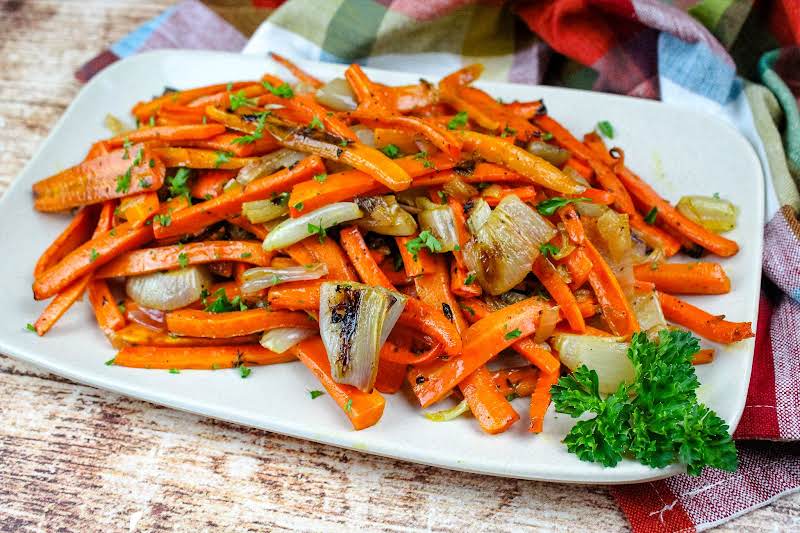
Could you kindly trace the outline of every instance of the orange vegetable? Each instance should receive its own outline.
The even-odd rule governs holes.
[[[88,206],[80,209],[64,230],[42,254],[36,264],[33,273],[34,277],[38,277],[45,271],[57,263],[73,250],[88,240],[91,236],[97,220],[97,211],[96,206]]]
[[[551,401],[550,389],[557,383],[560,376],[558,371],[550,373],[544,373],[540,374],[530,401],[530,426],[529,431],[533,433],[540,433],[543,428],[543,421]]]
[[[384,359],[380,359],[375,384],[375,389],[384,394],[393,394],[400,390],[405,380],[407,368],[406,364],[397,363]]]
[[[126,325],[126,320],[116,303],[105,280],[97,279],[92,279],[88,285],[88,298],[94,311],[98,324],[103,332],[108,335]]]
[[[620,286],[618,281],[605,260],[587,238],[582,248],[594,266],[588,276],[588,280],[595,294],[606,322],[615,334],[621,336],[628,336],[640,329],[636,316]]]
[[[722,266],[717,263],[702,262],[681,264],[660,262],[658,263],[637,265],[634,269],[634,274],[637,280],[653,283],[658,290],[673,294],[724,294],[730,291],[730,281]]]
[[[513,395],[517,397],[523,397],[530,396],[533,392],[540,373],[538,369],[529,365],[520,367],[506,368],[492,372],[492,378],[499,392],[504,396]]]
[[[135,223],[143,223],[157,213],[160,205],[157,192],[145,192],[123,198],[120,202],[119,211],[125,220]]]
[[[117,150],[84,162],[39,182],[33,184],[34,205],[37,210],[48,212],[67,210],[74,207],[92,204],[146,191],[154,191],[160,188],[164,181],[165,168],[155,150],[141,145],[134,145],[126,150]]]
[[[714,349],[702,349],[697,352],[693,357],[692,364],[695,365],[709,364],[713,362],[714,354]]]
[[[288,204],[290,208],[290,213],[293,218],[332,203],[349,200],[355,197],[371,195],[385,189],[382,185],[366,174],[357,170],[349,170],[327,175],[324,181],[320,182],[314,179],[297,183],[292,189]],[[296,206],[302,206],[302,211],[298,210]]]
[[[205,241],[179,245],[166,246],[155,248],[145,248],[124,253],[98,270],[96,274],[97,278],[108,278],[137,275],[164,270],[175,269],[190,265],[211,263],[221,261],[238,261],[261,266],[268,266],[272,254],[264,252],[259,242],[239,241]]]
[[[585,323],[575,297],[568,286],[562,279],[558,272],[552,264],[544,255],[540,254],[534,262],[532,271],[560,307],[560,310],[568,321],[572,329],[578,332],[583,332],[585,328]]]
[[[373,286],[380,286],[392,290],[396,290],[370,254],[366,243],[363,238],[359,229],[355,226],[350,226],[340,230],[340,243],[359,275],[363,283]]]
[[[322,87],[323,83],[319,80],[301,69],[289,60],[278,54],[270,51],[270,57],[277,62],[286,68],[301,82],[312,87],[317,88]]]
[[[204,150],[192,148],[172,147],[159,147],[153,148],[153,152],[163,163],[167,167],[184,167],[196,169],[239,169],[250,163],[256,162],[257,158],[243,157],[236,157],[221,151]]]
[[[237,337],[221,338],[182,337],[168,334],[165,330],[158,330],[136,323],[130,323],[118,330],[113,332],[108,336],[113,346],[117,348],[128,346],[188,346],[192,347],[205,346],[220,346],[258,343],[261,335],[255,334]],[[127,314],[130,316],[131,305],[132,301],[126,301]]]
[[[255,82],[235,82],[230,84],[218,84],[182,91],[167,93],[148,102],[141,102],[135,105],[131,112],[139,121],[144,122],[154,115],[165,105],[185,105],[201,97],[229,90],[238,90],[246,86],[253,84]]]
[[[161,369],[181,369],[214,370],[224,368],[231,368],[242,366],[275,364],[296,360],[295,355],[287,353],[279,354],[256,345],[212,346],[136,346],[124,347],[119,351],[114,359],[114,364],[118,366],[138,368]]]
[[[377,423],[383,413],[385,405],[385,399],[376,391],[366,393],[352,386],[336,383],[331,376],[330,366],[325,348],[319,336],[305,340],[289,350],[311,371],[324,387],[328,394],[347,415],[354,429],[358,430],[367,428]]]
[[[290,327],[315,329],[318,325],[307,314],[284,311],[270,311],[263,309],[254,309],[221,313],[213,313],[197,310],[187,309],[174,311],[166,313],[166,322],[168,331],[176,335],[184,336],[218,338],[233,337],[246,335],[276,328]]]
[[[473,414],[478,421],[482,430],[489,434],[497,434],[505,431],[520,418],[503,394],[499,392],[491,375],[484,365],[477,369],[464,380],[461,390]]]
[[[191,189],[191,197],[208,200],[220,196],[223,192],[223,186],[236,177],[236,171],[228,170],[212,170],[200,172],[197,178],[192,182]]]
[[[676,297],[659,291],[658,296],[666,319],[690,330],[707,339],[724,344],[728,344],[748,338],[753,337],[752,326],[751,322],[731,322],[724,320],[724,315],[714,316]]]
[[[193,124],[174,126],[154,127],[127,132],[107,140],[106,142],[109,147],[116,148],[121,147],[126,142],[138,143],[145,142],[167,142],[204,139],[210,138],[225,132],[225,126],[218,124]]]

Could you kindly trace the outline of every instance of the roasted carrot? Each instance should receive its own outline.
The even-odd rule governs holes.
[[[588,280],[595,294],[605,320],[614,334],[622,336],[628,336],[640,329],[636,316],[620,286],[618,281],[605,260],[587,238],[582,248],[594,266],[588,276]]]
[[[188,346],[192,347],[207,346],[220,346],[258,343],[261,335],[255,334],[237,337],[219,338],[183,337],[169,334],[164,330],[157,329],[137,323],[128,323],[125,327],[110,333],[109,338],[113,346],[118,349],[127,346]],[[130,302],[126,302],[126,307],[129,307]]]
[[[225,126],[218,124],[193,124],[191,125],[186,125],[163,127],[154,127],[136,130],[119,135],[106,141],[109,147],[114,148],[122,147],[125,142],[139,143],[144,142],[166,142],[190,140],[207,139],[225,132]]]
[[[727,344],[739,341],[754,336],[751,322],[727,322],[724,315],[714,316],[674,296],[659,291],[658,295],[664,315],[667,320],[678,324],[712,341]]]
[[[82,296],[90,279],[90,275],[86,275],[73,282],[58,293],[42,312],[36,321],[34,325],[37,334],[41,336],[45,335],[73,304],[76,301]]]
[[[528,365],[520,367],[506,368],[491,372],[492,378],[499,392],[505,396],[524,397],[530,396],[533,392],[540,372],[536,367]]]
[[[582,248],[578,247],[571,253],[561,260],[556,262],[560,265],[566,265],[571,278],[570,289],[574,291],[580,288],[588,280],[589,274],[592,270],[593,264]]]
[[[543,428],[543,421],[551,401],[550,389],[557,383],[560,376],[559,372],[553,372],[551,373],[544,373],[540,374],[530,401],[530,426],[529,431],[533,433],[540,433]]]
[[[554,266],[547,258],[540,254],[534,262],[532,270],[534,274],[544,286],[559,306],[561,311],[569,323],[571,328],[578,332],[583,332],[585,328],[585,323],[579,307],[574,295],[559,274]]]
[[[188,104],[189,107],[204,108],[210,105],[222,108],[227,108],[231,107],[232,97],[238,97],[239,101],[238,107],[246,108],[251,107],[251,103],[256,97],[264,94],[267,90],[261,83],[254,83],[235,91],[224,90],[217,93],[197,98]]]
[[[303,310],[310,310],[319,309],[320,299],[320,286],[325,280],[312,280],[287,283],[282,284],[271,287],[268,292],[268,302],[272,309]]]
[[[241,336],[276,328],[291,327],[314,329],[318,326],[307,314],[284,311],[268,311],[264,309],[255,309],[218,313],[187,309],[169,312],[166,316],[167,330],[176,335],[198,337],[220,338]]]
[[[276,140],[272,137],[267,135],[257,139],[247,138],[243,135],[237,133],[227,132],[211,138],[198,140],[182,141],[177,141],[173,143],[175,146],[191,148],[197,148],[222,152],[228,152],[238,158],[245,158],[253,156],[266,154],[274,151],[280,147]]]
[[[144,192],[135,195],[124,197],[120,202],[119,211],[123,218],[135,224],[142,223],[157,213],[160,205],[157,192]]]
[[[265,252],[259,242],[239,241],[204,241],[182,245],[177,245],[135,250],[123,254],[101,268],[96,273],[97,278],[109,278],[144,274],[151,272],[181,268],[190,265],[211,263],[221,261],[237,261],[262,266],[268,266],[272,254]]]
[[[505,431],[520,418],[503,394],[499,392],[491,375],[484,365],[477,369],[464,380],[461,390],[472,412],[483,431],[489,434],[497,434]]]
[[[393,362],[385,359],[380,359],[375,384],[375,389],[384,394],[393,394],[401,389],[406,377],[407,365]]]
[[[340,242],[342,247],[346,253],[362,281],[368,285],[379,286],[392,290],[396,290],[370,254],[366,243],[357,226],[351,226],[340,230]]]
[[[463,349],[460,357],[453,357],[445,361],[435,363],[424,368],[412,368],[409,374],[409,381],[416,396],[424,408],[446,396],[458,383],[485,363],[495,355],[521,338],[525,338],[535,331],[539,318],[545,307],[538,298],[530,298],[492,313],[474,324],[465,332]]]
[[[407,132],[401,129],[385,127],[377,127],[373,130],[375,142],[375,146],[382,149],[390,145],[394,145],[403,153],[415,153],[420,152],[414,136],[409,136]]]
[[[646,281],[655,284],[656,289],[672,294],[724,294],[730,291],[730,280],[721,265],[717,263],[702,262],[692,263],[667,263],[660,262],[639,265],[634,268],[634,274],[637,280]]]
[[[126,325],[126,319],[118,307],[105,280],[97,279],[92,279],[88,285],[87,292],[89,301],[94,311],[96,319],[101,330],[107,335],[115,331],[120,329]]]
[[[304,71],[291,61],[280,55],[274,52],[270,52],[270,57],[275,61],[283,66],[292,73],[293,76],[299,81],[314,88],[319,88],[323,85],[321,81]]]
[[[367,393],[360,390],[355,387],[336,383],[331,376],[328,358],[324,345],[319,337],[305,340],[289,350],[313,373],[333,399],[349,418],[353,428],[357,430],[364,429],[373,425],[379,420],[383,413],[385,405],[385,399],[376,391]]]
[[[395,237],[396,242],[402,259],[406,274],[410,279],[430,271],[434,268],[431,262],[431,256],[426,250],[421,249],[416,253],[412,253],[408,248],[408,243],[417,238],[418,234],[406,237]]]
[[[442,345],[434,342],[432,339],[421,336],[414,336],[402,326],[394,330],[381,349],[380,354],[380,359],[403,365],[416,364],[421,365],[426,363],[443,353]],[[421,345],[426,343],[426,347]]]
[[[210,346],[134,346],[121,348],[113,360],[115,365],[126,367],[156,369],[181,369],[212,370],[242,366],[275,364],[292,361],[297,358],[291,353],[276,353],[256,345]]]
[[[461,90],[479,77],[483,70],[483,66],[478,64],[473,64],[465,67],[444,77],[439,83],[439,87],[440,99],[448,104],[460,112],[465,112],[470,119],[474,121],[483,128],[493,131],[497,131],[501,126],[500,122],[489,113],[484,111],[480,106],[475,105],[461,97]]]
[[[69,253],[89,239],[96,225],[98,213],[96,206],[87,206],[79,210],[64,230],[42,254],[36,264],[32,275],[37,278],[45,271],[57,263]]]
[[[346,255],[339,244],[332,239],[326,239],[322,242],[315,238],[307,238],[297,244],[303,247],[313,263],[323,263],[327,265],[329,274],[327,278],[342,281],[356,281],[358,278],[353,268],[349,263]],[[298,261],[298,264],[309,264],[309,261],[303,262]]]
[[[153,153],[168,167],[184,167],[196,169],[239,169],[250,163],[256,162],[257,158],[243,157],[236,157],[228,153],[221,151],[204,150],[192,148],[172,147],[158,147],[153,149]]]
[[[510,195],[514,195],[524,202],[532,201],[538,195],[534,186],[525,186],[521,187],[502,189],[497,196],[484,195],[483,198],[492,208],[498,205],[502,199]]]
[[[217,84],[188,90],[172,92],[163,95],[148,102],[140,102],[132,109],[132,113],[140,121],[144,122],[154,115],[165,105],[186,105],[198,98],[228,90],[238,90],[256,82],[236,82],[228,84]]]
[[[290,169],[284,169],[270,175],[255,179],[243,188],[233,187],[218,197],[192,206],[173,215],[168,226],[157,224],[153,228],[158,239],[195,232],[224,218],[237,215],[241,212],[242,204],[249,201],[259,200],[269,198],[272,193],[285,192],[294,185],[318,173],[325,172],[325,167],[317,156],[311,156],[298,163]]]
[[[360,196],[368,195],[386,189],[369,175],[357,170],[348,170],[324,176],[323,182],[313,179],[296,184],[292,189],[289,202],[291,216],[296,217],[326,205]]]
[[[126,149],[114,151],[87,161],[33,184],[34,205],[37,210],[49,212],[66,210],[74,207],[92,204],[137,193],[158,190],[164,182],[165,168],[155,150],[141,145],[134,145]]]
[[[714,349],[702,349],[697,352],[693,357],[692,362],[693,365],[697,365],[708,364],[713,362],[714,354]]]

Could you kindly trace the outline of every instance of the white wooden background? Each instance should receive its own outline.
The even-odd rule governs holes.
[[[361,454],[210,420],[76,384],[0,355],[0,531],[243,530],[383,530],[444,531],[499,530],[626,531],[628,524],[605,489],[530,482],[459,473]],[[173,3],[165,0],[74,1],[0,0],[0,195],[12,181],[81,86],[73,79],[73,71],[97,52]],[[799,492],[724,525],[718,531],[800,531],[800,496]]]

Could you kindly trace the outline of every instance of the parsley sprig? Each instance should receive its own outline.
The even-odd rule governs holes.
[[[605,398],[600,397],[597,373],[583,365],[569,376],[561,378],[551,391],[556,410],[576,418],[588,412],[594,414],[595,418],[579,421],[564,439],[567,449],[583,460],[614,466],[624,457],[631,457],[648,466],[662,468],[674,462],[686,464],[689,475],[698,475],[706,465],[733,472],[737,466],[737,454],[726,423],[706,406],[698,402],[696,392],[699,385],[691,360],[700,347],[698,339],[686,331],[662,330],[656,343],[641,332],[633,335],[627,354],[635,369],[635,380],[630,386],[622,382],[616,392]]]
[[[228,299],[227,295],[224,288],[220,288],[211,295],[212,300],[210,300],[208,291],[204,290],[201,293],[201,300],[206,312],[216,313],[220,313],[238,311],[244,311],[248,309],[247,305],[242,301],[240,296],[236,296],[232,299]]]
[[[424,230],[415,238],[406,243],[406,248],[415,260],[417,260],[419,251],[424,247],[428,248],[432,253],[437,253],[442,251],[442,245],[429,230]]]
[[[286,83],[284,83],[276,87],[267,81],[263,81],[262,84],[264,87],[274,95],[283,98],[290,98],[294,96],[292,88]]]
[[[250,134],[239,137],[231,141],[232,144],[250,144],[262,138],[265,125],[266,119],[270,114],[270,112],[260,112],[255,114],[257,115],[256,129]]]
[[[552,197],[537,204],[536,208],[539,213],[546,216],[551,216],[561,207],[565,206],[571,203],[584,202],[590,202],[590,198],[574,198]]]

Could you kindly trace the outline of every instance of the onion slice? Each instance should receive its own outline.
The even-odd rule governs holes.
[[[316,91],[315,99],[318,103],[337,111],[353,111],[357,108],[357,103],[349,84],[344,78],[334,78]]]
[[[308,154],[286,148],[282,148],[266,155],[242,167],[236,177],[236,181],[243,185],[247,184],[253,180],[260,177],[272,174],[283,168],[288,168],[306,157]]]
[[[316,329],[300,328],[276,328],[264,332],[260,342],[263,347],[276,353],[283,353],[297,344],[308,338],[317,335]]]
[[[469,411],[469,407],[466,398],[452,408],[423,414],[429,420],[435,422],[444,422],[452,420]]]
[[[711,197],[695,195],[696,196],[682,196],[676,207],[679,212],[691,220],[703,226],[709,230],[718,233],[731,230],[736,227],[737,215],[737,210],[732,202],[716,197]]]
[[[627,355],[629,345],[620,337],[607,337],[586,335],[558,334],[553,337],[552,344],[559,354],[562,362],[573,371],[582,365],[597,372],[599,380],[599,390],[603,393],[614,393],[622,382],[629,384],[633,382],[635,375],[634,367]]]
[[[395,195],[360,197],[355,200],[360,209],[365,213],[365,217],[358,221],[356,225],[365,230],[384,235],[395,236],[411,236],[417,231],[417,224],[414,218],[398,204]]]
[[[287,219],[279,224],[268,234],[263,243],[263,248],[267,251],[285,248],[302,240],[316,233],[324,234],[324,230],[345,222],[361,218],[364,214],[354,202],[340,202],[327,205],[296,218]],[[313,228],[322,228],[316,230]]]
[[[130,298],[143,307],[164,311],[174,310],[188,305],[200,299],[202,291],[209,288],[212,283],[212,277],[206,268],[201,266],[192,266],[185,268],[164,272],[155,272],[138,276],[132,276],[127,279],[126,286],[126,292]]]
[[[355,283],[324,282],[320,288],[320,307],[319,312],[320,334],[328,355],[333,379],[338,383],[351,385],[368,392],[372,390],[377,373],[380,350],[397,321],[407,301],[407,297],[399,293],[381,288]]]
[[[262,267],[252,268],[245,271],[242,276],[242,283],[240,289],[243,294],[252,294],[281,283],[297,281],[316,280],[328,274],[328,269],[326,264],[322,263],[315,263],[310,265],[286,267],[284,268]]]
[[[280,195],[271,199],[259,200],[242,203],[242,213],[251,223],[255,224],[268,222],[279,218],[285,215],[289,212],[288,203],[288,196]]]
[[[430,232],[440,243],[442,252],[449,252],[455,250],[459,244],[453,213],[448,205],[436,206],[432,209],[424,209],[418,216],[419,223],[421,228]]]

